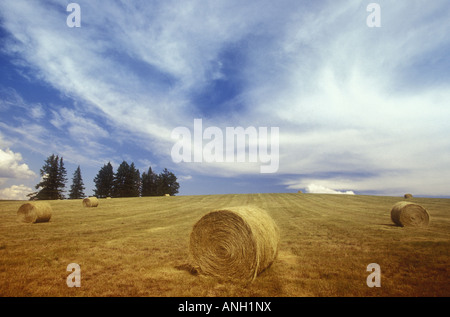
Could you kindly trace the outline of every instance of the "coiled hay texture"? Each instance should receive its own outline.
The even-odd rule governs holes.
[[[393,222],[399,226],[427,226],[429,223],[429,215],[426,209],[421,206],[417,204],[403,201],[397,203],[392,207],[391,212],[391,218]]]
[[[32,223],[48,222],[50,220],[52,213],[52,209],[50,205],[46,202],[31,202],[23,204],[18,210],[17,213],[17,220],[21,222]]]
[[[190,236],[190,254],[193,266],[199,268],[200,273],[233,280],[240,280],[246,282],[251,282],[263,271],[271,265],[277,256],[280,237],[277,225],[265,210],[252,206],[240,206],[212,211],[203,216],[194,226]]]
[[[97,207],[98,205],[98,201],[97,197],[91,197],[83,199],[83,206],[86,207]]]

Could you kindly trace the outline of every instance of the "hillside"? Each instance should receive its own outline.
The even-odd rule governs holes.
[[[418,198],[410,199],[426,208],[430,215],[430,225],[424,228],[396,227],[390,219],[390,209],[394,203],[404,199],[398,197],[310,194],[237,194],[227,195],[103,199],[97,208],[83,208],[80,200],[49,201],[54,211],[50,222],[35,224],[17,223],[16,218],[17,209],[25,202],[17,201],[0,201],[0,296],[257,296],[284,297],[315,296],[450,296],[450,199]],[[224,280],[191,274],[187,271],[189,235],[193,225],[206,213],[216,208],[249,204],[266,209],[280,228],[281,238],[278,257],[270,268],[257,277],[253,283],[247,286],[234,284]],[[81,266],[81,287],[68,288],[66,266],[75,262]],[[371,263],[378,263],[381,269],[381,287],[367,287],[367,265]]]

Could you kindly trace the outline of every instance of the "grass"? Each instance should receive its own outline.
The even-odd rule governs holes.
[[[404,199],[396,197],[306,194],[237,194],[227,195],[102,199],[97,208],[83,208],[81,200],[49,201],[54,211],[50,222],[35,224],[17,223],[16,211],[23,202],[15,201],[0,201],[0,296],[123,296],[184,297],[211,296],[268,297],[333,296],[346,297],[361,296],[450,296],[450,278],[448,272],[450,261],[450,199],[412,198],[430,213],[430,226],[422,228],[403,228],[395,226],[390,219],[390,209],[395,202]],[[279,254],[273,265],[265,271],[250,285],[237,285],[225,280],[191,274],[187,271],[189,234],[194,223],[213,208],[251,204],[266,209],[280,227],[281,235]],[[68,288],[66,266],[71,263],[78,263],[81,268],[81,288]],[[378,263],[381,268],[381,288],[368,288],[366,266],[371,263]]]

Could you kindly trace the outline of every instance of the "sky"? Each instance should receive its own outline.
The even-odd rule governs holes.
[[[0,4],[0,199],[25,199],[41,178],[40,171],[47,157],[54,154],[64,158],[68,179],[66,190],[70,189],[74,170],[80,165],[86,195],[93,195],[95,176],[104,164],[111,162],[115,171],[122,161],[133,162],[141,173],[149,168],[158,173],[167,168],[178,177],[181,195],[294,192],[381,195],[395,196],[410,193],[416,196],[450,197],[450,18],[450,4],[447,0],[423,1],[413,0],[377,1],[379,11],[368,11],[368,5],[374,1],[251,0],[145,1],[79,1],[79,20],[67,6],[72,1],[52,0],[42,1],[2,0]],[[246,144],[236,145],[234,160],[219,159],[232,139],[226,135],[227,128],[254,128],[257,135]],[[256,151],[256,161],[250,161],[250,142],[256,142],[258,149],[267,144],[266,157]],[[173,156],[174,146],[180,154],[192,153],[192,159],[179,162]],[[269,153],[274,167],[271,172],[261,172]],[[379,27],[369,26],[368,20],[379,22]],[[195,161],[194,153],[204,153],[203,157]],[[237,159],[238,153],[246,154],[244,161]],[[70,22],[80,21],[80,27],[73,26]],[[201,118],[202,128],[194,126]],[[270,132],[265,139],[264,129]],[[188,131],[190,135],[175,132]]]

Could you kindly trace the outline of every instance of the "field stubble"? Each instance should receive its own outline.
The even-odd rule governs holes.
[[[404,199],[395,197],[311,194],[251,194],[105,199],[100,200],[97,208],[83,208],[80,200],[49,201],[54,211],[50,222],[37,224],[18,223],[15,218],[22,201],[0,201],[0,296],[182,296],[251,296],[288,297],[311,296],[450,296],[448,267],[450,263],[450,199],[415,198],[411,200],[427,208],[430,215],[430,225],[422,228],[404,228],[395,226],[390,219],[390,209],[394,203]],[[281,238],[278,256],[272,266],[262,273],[249,285],[240,285],[221,279],[192,274],[187,270],[189,235],[194,224],[205,214],[214,209],[248,204],[265,208],[280,228]],[[81,268],[81,287],[68,288],[66,266],[71,263],[78,263]],[[366,269],[371,262],[381,266],[381,287],[368,287],[365,280],[370,273]]]

